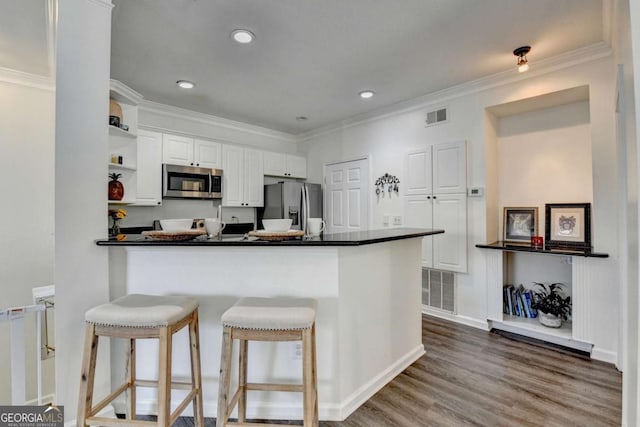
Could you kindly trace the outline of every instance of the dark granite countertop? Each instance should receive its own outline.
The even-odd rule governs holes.
[[[357,246],[420,237],[444,233],[444,230],[413,228],[392,228],[386,229],[328,234],[324,232],[320,237],[308,238],[298,238],[280,241],[272,241],[258,240],[254,238],[245,239],[241,236],[231,237],[224,236],[220,239],[210,239],[205,236],[185,241],[175,241],[153,240],[138,234],[128,234],[124,240],[108,239],[95,240],[98,246],[147,246],[151,247],[166,246],[184,246],[188,247],[199,246]]]
[[[529,243],[516,243],[499,241],[488,244],[476,244],[475,247],[486,249],[500,250],[510,252],[524,252],[545,254],[558,255],[581,256],[587,257],[606,258],[609,256],[608,254],[595,252],[589,250],[569,248],[549,248],[546,244],[544,248],[538,248],[534,247]]]

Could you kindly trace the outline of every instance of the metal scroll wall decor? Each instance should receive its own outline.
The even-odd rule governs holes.
[[[376,190],[375,191],[378,197],[382,195],[384,198],[384,193],[387,192],[390,197],[392,193],[398,193],[399,189],[398,185],[401,181],[395,176],[386,173],[378,178],[375,183]]]

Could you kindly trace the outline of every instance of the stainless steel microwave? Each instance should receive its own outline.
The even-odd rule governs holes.
[[[211,199],[218,199],[222,198],[222,183],[223,171],[219,169],[204,168],[163,164],[163,198]]]

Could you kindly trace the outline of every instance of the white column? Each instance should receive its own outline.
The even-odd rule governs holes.
[[[55,270],[54,279],[56,287],[56,403],[65,405],[65,420],[75,420],[79,385],[85,310],[109,300],[107,251],[95,245],[92,240],[107,237],[107,177],[108,99],[110,66],[111,0],[59,0],[59,14],[57,38],[55,182]],[[110,390],[108,345],[101,343],[96,378],[96,396],[105,396]]]
[[[502,304],[502,293],[504,282],[503,271],[503,265],[504,253],[500,250],[484,250],[486,259],[487,271],[486,279],[487,281],[487,319],[502,322],[503,319],[502,314],[503,309]]]

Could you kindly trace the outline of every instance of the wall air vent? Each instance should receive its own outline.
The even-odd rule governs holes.
[[[452,272],[436,270],[434,269],[422,268],[422,303],[425,308],[433,308],[451,313],[455,313],[455,274]]]
[[[448,108],[444,107],[445,108],[440,108],[426,113],[426,117],[425,124],[426,126],[430,126],[440,124],[447,122],[449,117]]]

